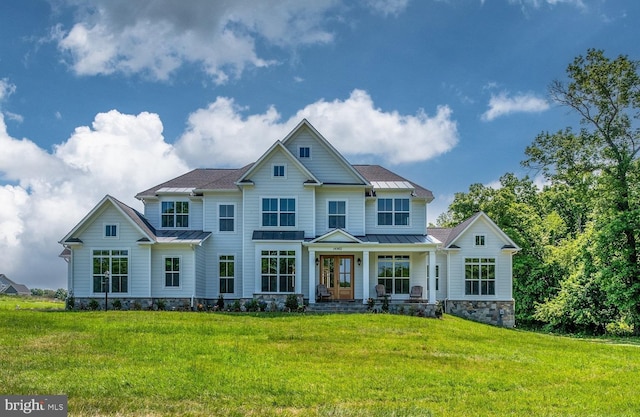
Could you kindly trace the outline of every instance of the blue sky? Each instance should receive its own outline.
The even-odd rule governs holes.
[[[107,192],[141,210],[134,194],[196,167],[239,167],[258,158],[274,141],[283,138],[304,116],[352,163],[378,163],[432,190],[437,198],[428,208],[431,222],[447,207],[456,192],[466,191],[471,183],[495,184],[504,173],[528,174],[519,166],[525,147],[542,131],[555,131],[576,123],[575,117],[549,100],[546,89],[553,80],[564,80],[567,64],[590,48],[603,49],[609,58],[622,54],[638,60],[640,2],[633,0],[363,0],[265,1],[81,0],[1,1],[0,5],[0,273],[29,286],[55,288],[66,286],[66,264],[56,256],[62,248],[57,243]]]

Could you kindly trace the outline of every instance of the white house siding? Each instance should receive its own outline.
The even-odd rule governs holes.
[[[241,297],[242,293],[242,263],[243,213],[242,196],[239,192],[217,192],[204,195],[204,230],[211,231],[212,235],[207,241],[205,246],[206,266],[206,279],[204,297],[211,299],[216,298],[220,295],[219,276],[219,260],[221,255],[233,255],[235,263],[234,293],[224,293],[223,297],[231,299]],[[235,219],[233,232],[219,232],[219,204],[235,204]]]
[[[256,186],[244,186],[243,215],[244,220],[243,229],[244,249],[243,270],[242,297],[246,298],[252,297],[258,286],[260,277],[254,274],[259,265],[256,261],[255,252],[252,248],[252,235],[255,230],[279,230],[303,231],[307,237],[313,236],[315,221],[315,187],[304,187],[304,183],[308,178],[302,172],[298,170],[294,163],[281,152],[275,152],[270,158],[266,158],[264,162],[253,174],[250,179],[254,182]],[[296,198],[296,227],[262,227],[262,198]],[[286,164],[286,179],[272,179],[272,164]]]
[[[185,229],[198,230],[203,230],[203,203],[201,197],[192,198],[184,194],[172,194],[170,195],[162,195],[157,202],[153,201],[151,204],[153,208],[150,207],[145,210],[145,217],[147,213],[151,214],[149,221],[158,229],[162,229],[161,212],[162,202],[189,202],[189,226]],[[168,229],[178,229],[176,228],[165,228]],[[155,209],[155,214],[151,212]],[[151,220],[155,217],[155,222]]]
[[[461,249],[451,251],[450,259],[449,284],[449,298],[456,300],[469,300],[473,299],[484,300],[511,300],[512,294],[511,255],[502,251],[502,247],[506,242],[484,221],[480,220],[471,225],[454,243]],[[496,278],[495,295],[477,295],[473,296],[465,295],[465,258],[496,258]],[[475,247],[475,236],[480,234],[485,235],[485,247]]]
[[[149,199],[144,201],[144,214],[145,218],[149,221],[149,223],[159,228],[160,224],[161,224],[160,219],[160,200]]]
[[[286,144],[287,149],[311,172],[322,182],[329,183],[354,183],[362,181],[348,167],[341,163],[335,154],[321,144],[308,129],[304,129],[291,138]],[[310,147],[311,153],[310,158],[299,158],[299,146],[306,146]]]
[[[195,280],[194,249],[187,245],[155,245],[152,251],[152,292],[151,296],[154,298],[189,298],[195,295]],[[164,264],[165,257],[176,257],[180,258],[180,287],[166,287]]]
[[[439,282],[438,289],[436,293],[436,300],[442,300],[447,298],[447,275],[448,271],[447,264],[447,253],[438,252],[436,255],[436,263],[439,267]]]
[[[92,263],[93,255],[93,250],[129,250],[129,266],[128,293],[117,293],[113,296],[132,297],[147,296],[149,291],[148,280],[148,250],[146,246],[141,246],[136,243],[143,236],[141,232],[131,224],[130,220],[124,216],[113,206],[108,203],[96,216],[94,221],[86,224],[85,230],[80,230],[76,236],[82,240],[83,244],[79,246],[73,246],[73,269],[75,274],[73,291],[75,297],[99,297],[101,293],[93,293],[93,267]],[[118,224],[118,238],[104,237],[104,228],[106,224]]]
[[[364,219],[364,205],[365,203],[364,188],[360,189],[348,188],[350,189],[343,189],[332,187],[319,187],[316,192],[316,234],[321,235],[329,231],[328,222],[328,201],[346,201],[346,231],[355,236],[361,236],[365,234]]]
[[[206,254],[207,252],[206,247],[209,241],[205,241],[202,246],[194,246],[195,264],[195,289],[194,296],[201,296],[205,294],[206,286],[206,267],[207,263]]]
[[[367,234],[426,234],[426,204],[424,200],[414,198],[410,196],[410,192],[405,190],[401,192],[395,192],[381,191],[377,192],[377,198],[366,198],[366,214],[365,225]],[[410,215],[409,226],[398,226],[390,225],[378,226],[378,198],[410,198]]]

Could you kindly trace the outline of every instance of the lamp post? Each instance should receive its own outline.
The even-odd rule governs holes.
[[[105,299],[105,311],[107,311],[108,305],[108,297],[109,279],[110,273],[108,270],[104,272],[104,279]]]

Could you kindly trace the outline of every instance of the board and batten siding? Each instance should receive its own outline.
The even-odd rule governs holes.
[[[510,253],[501,251],[502,246],[507,243],[482,219],[472,224],[454,243],[461,248],[450,252],[449,271],[449,299],[458,300],[512,300],[512,294],[512,257]],[[496,272],[495,295],[465,295],[465,258],[495,258],[496,264]],[[475,246],[475,235],[485,235],[485,245],[481,247]]]
[[[139,230],[132,225],[131,221],[112,205],[108,204],[95,216],[95,220],[85,225],[84,229],[76,236],[83,241],[83,245],[73,247],[73,270],[75,274],[73,292],[75,297],[99,297],[102,293],[93,293],[93,250],[129,250],[129,262],[128,293],[115,293],[110,297],[144,297],[149,295],[149,248],[145,245],[139,245],[135,242],[144,236]],[[104,237],[104,226],[108,224],[117,224],[118,237]]]

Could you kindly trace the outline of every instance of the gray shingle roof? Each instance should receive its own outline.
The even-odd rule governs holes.
[[[433,193],[429,190],[385,168],[379,165],[352,165],[368,182],[409,182],[414,188],[416,196],[430,200],[434,198]]]
[[[0,293],[12,294],[29,295],[32,293],[26,285],[16,283],[8,278],[5,274],[0,274]]]

